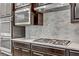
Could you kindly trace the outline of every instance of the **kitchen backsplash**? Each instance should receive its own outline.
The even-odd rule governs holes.
[[[26,26],[26,37],[27,39],[31,38],[29,39],[34,38],[34,39],[41,38],[55,38],[69,40],[76,42],[78,42],[79,44],[79,23],[71,23],[71,15],[69,14],[71,14],[70,10],[70,6],[66,7],[68,8],[59,11],[49,12],[51,13],[46,13],[44,14],[44,18],[43,23],[44,21],[43,26],[37,26],[39,25],[35,26],[34,25],[28,26]]]

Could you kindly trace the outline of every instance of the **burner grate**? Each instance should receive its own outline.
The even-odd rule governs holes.
[[[63,40],[53,39],[41,38],[39,39],[34,40],[34,42],[46,43],[58,45],[67,45],[71,42],[67,40]]]

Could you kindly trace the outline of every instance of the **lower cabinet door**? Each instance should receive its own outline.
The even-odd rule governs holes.
[[[22,56],[30,56],[30,50],[28,50],[22,49]]]
[[[45,55],[39,52],[32,52],[32,56],[45,56]]]
[[[19,48],[14,48],[14,52],[13,55],[16,56],[21,56],[21,49]]]

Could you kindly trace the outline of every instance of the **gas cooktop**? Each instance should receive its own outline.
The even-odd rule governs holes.
[[[46,43],[58,45],[67,45],[71,42],[67,40],[63,40],[53,39],[41,38],[39,39],[34,40],[34,42]]]

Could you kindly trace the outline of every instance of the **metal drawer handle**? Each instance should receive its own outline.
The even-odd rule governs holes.
[[[22,51],[29,52],[28,50],[23,50],[22,48]]]
[[[13,48],[16,49],[21,49],[19,48]]]
[[[39,53],[34,52],[32,53],[40,56],[43,56],[43,54],[39,54]]]

